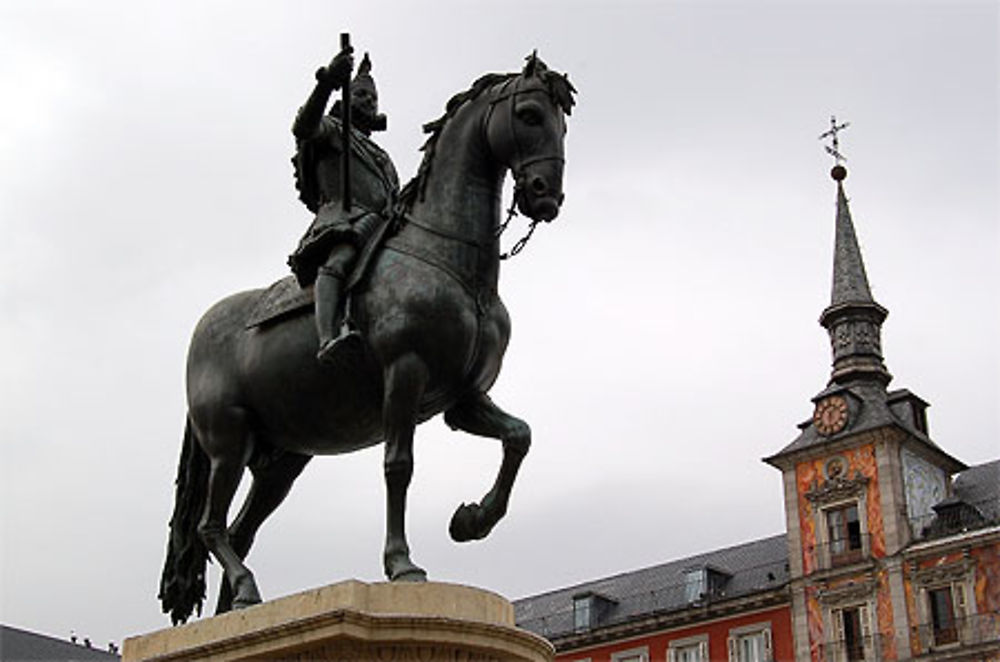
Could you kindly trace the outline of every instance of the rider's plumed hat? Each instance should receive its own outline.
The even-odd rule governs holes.
[[[376,87],[375,82],[371,74],[371,61],[368,53],[366,52],[360,64],[359,64],[357,73],[352,82],[353,86],[363,86],[368,87],[375,91]]]

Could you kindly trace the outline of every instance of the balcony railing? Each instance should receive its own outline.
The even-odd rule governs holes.
[[[1000,612],[990,612],[952,620],[951,624],[937,625],[930,623],[923,624],[913,628],[914,635],[918,642],[920,652],[925,653],[940,649],[961,646],[969,646],[992,642],[1000,642]]]
[[[870,558],[870,534],[857,534],[848,538],[815,545],[807,549],[807,553],[810,557],[812,570],[827,570],[853,564]]]
[[[880,659],[880,652],[881,640],[880,635],[876,634],[856,638],[852,640],[842,640],[826,642],[820,645],[820,660],[827,662],[874,662]]]

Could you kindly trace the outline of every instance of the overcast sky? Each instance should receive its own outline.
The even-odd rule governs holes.
[[[169,625],[156,600],[185,413],[183,367],[190,333],[204,310],[228,293],[266,285],[286,274],[285,260],[311,219],[292,186],[290,121],[345,30],[371,56],[390,130],[378,136],[406,181],[416,170],[423,123],[439,116],[448,97],[486,71],[515,71],[534,47],[552,68],[567,72],[580,92],[567,135],[566,201],[558,221],[539,230],[523,254],[505,265],[501,287],[515,330],[493,399],[533,425],[534,444],[515,487],[509,515],[484,542],[457,546],[446,532],[455,505],[482,497],[499,465],[499,444],[449,431],[437,418],[418,430],[408,520],[413,557],[434,579],[476,585],[515,598],[785,531],[779,472],[759,460],[791,442],[829,376],[830,346],[817,318],[829,301],[835,194],[820,136],[833,113],[852,124],[840,141],[850,173],[846,185],[874,296],[889,312],[882,339],[893,381],[931,402],[931,436],[947,451],[970,465],[1000,456],[1000,223],[998,219],[998,6],[996,2],[355,2],[67,2],[2,0],[0,7],[0,437],[2,444],[0,621],[63,638],[73,630],[101,644]],[[313,461],[259,537],[249,560],[267,599],[344,579],[380,580],[383,527],[381,448]],[[214,606],[218,569],[213,565],[209,601]]]

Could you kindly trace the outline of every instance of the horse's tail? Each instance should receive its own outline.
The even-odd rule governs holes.
[[[159,589],[159,595],[164,613],[170,613],[173,624],[184,623],[195,609],[200,614],[206,590],[205,571],[208,552],[197,530],[206,503],[209,472],[209,459],[200,446],[188,416],[186,424],[176,483],[175,507],[170,523],[170,530],[166,558]]]

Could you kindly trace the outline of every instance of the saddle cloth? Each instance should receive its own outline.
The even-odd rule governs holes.
[[[294,314],[305,308],[314,306],[314,286],[302,288],[294,276],[288,276],[272,284],[261,296],[246,322],[246,328],[253,328]],[[361,280],[365,278],[369,265],[381,249],[387,237],[399,227],[404,219],[395,219],[391,221],[387,219],[376,228],[372,236],[363,248],[346,282],[345,292],[353,292]]]
[[[312,309],[314,302],[314,290],[312,286],[305,288],[300,287],[294,276],[288,276],[272,284],[261,295],[253,309],[245,325],[248,329],[266,324],[300,311],[307,308]]]

